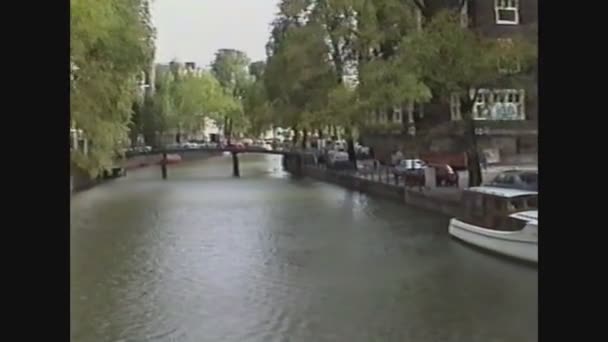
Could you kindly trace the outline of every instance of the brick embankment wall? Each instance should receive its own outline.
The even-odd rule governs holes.
[[[454,188],[423,189],[411,188],[406,188],[402,185],[397,185],[389,184],[375,180],[366,179],[359,177],[351,173],[342,172],[338,172],[314,166],[303,166],[301,175],[322,181],[339,185],[349,189],[392,200],[418,208],[427,210],[451,217],[459,216],[461,212],[461,190]],[[289,168],[288,166],[287,171],[292,172]]]
[[[333,171],[306,165],[303,169],[303,176],[310,177],[319,180],[339,185],[349,189],[364,192],[376,196],[394,200],[402,202],[404,198],[404,188],[397,186],[370,180],[359,178],[347,173]]]
[[[426,191],[423,192],[414,190],[406,190],[404,201],[407,204],[418,208],[430,210],[447,216],[454,217],[460,216],[462,211],[462,207],[460,199],[461,197],[461,191],[457,189],[450,189],[450,191],[442,191],[439,189],[436,190]]]

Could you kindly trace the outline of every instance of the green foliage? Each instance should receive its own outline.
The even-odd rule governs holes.
[[[508,48],[495,39],[485,38],[470,30],[461,27],[459,16],[453,12],[443,11],[434,16],[432,20],[418,33],[406,39],[402,48],[407,52],[402,54],[401,63],[417,74],[434,91],[434,95],[440,97],[446,97],[453,93],[460,93],[463,104],[472,105],[473,98],[469,96],[469,90],[475,93],[477,89],[495,86],[499,81],[504,85],[504,81],[515,80],[511,76],[500,73],[498,67],[500,62],[517,60],[525,70],[533,66],[535,59],[535,48],[529,43],[517,38]]]
[[[132,105],[138,94],[137,80],[143,71],[147,69],[153,58],[153,48],[154,31],[151,24],[147,0],[109,0],[105,1],[83,0],[70,0],[71,18],[70,22],[71,36],[70,59],[76,69],[72,71],[73,80],[70,95],[72,124],[85,132],[87,138],[91,141],[88,156],[74,154],[73,161],[78,165],[94,173],[111,163],[119,147],[125,142],[132,113]]]
[[[248,71],[250,60],[244,52],[232,49],[221,49],[216,52],[215,59],[212,64],[211,67],[212,72],[223,88],[232,92],[235,97],[242,96],[249,83],[251,83],[251,77]]]
[[[240,107],[238,102],[222,88],[219,81],[208,71],[201,74],[192,74],[180,72],[181,65],[175,61],[170,68],[162,67],[157,67],[155,90],[154,96],[149,100],[150,106],[147,116],[150,127],[149,131],[163,132],[169,129],[192,130],[202,127],[205,118],[210,118],[219,122],[225,115],[238,111]]]
[[[242,132],[248,130],[250,126],[250,122],[243,112],[243,100],[247,91],[254,80],[254,76],[250,72],[249,68],[250,64],[250,60],[244,52],[232,49],[221,49],[216,52],[215,59],[211,66],[212,73],[216,77],[225,93],[233,99],[228,109],[223,114],[223,118],[227,119],[228,125],[226,133],[230,135],[234,132]]]
[[[266,63],[265,61],[255,61],[257,62],[252,62],[249,66],[249,71],[250,75],[254,77],[254,80],[261,80],[265,71]]]
[[[412,102],[426,102],[431,98],[431,94],[430,90],[407,65],[399,62],[399,60],[392,59],[388,60],[378,59],[365,64],[361,69],[360,77],[361,81],[361,85],[358,89],[363,104],[366,110],[372,110],[390,105],[401,105]]]
[[[310,22],[303,26],[288,29],[276,53],[269,58],[264,77],[264,81],[269,99],[273,104],[275,111],[279,115],[276,119],[281,125],[291,127],[307,122],[306,116],[311,113],[316,112],[324,108],[327,102],[327,95],[335,83],[335,75],[329,60],[329,47],[318,37],[323,37],[323,28],[316,23]]]
[[[247,90],[243,100],[243,107],[244,113],[248,120],[249,121],[251,133],[256,136],[260,134],[271,127],[274,121],[272,107],[268,101],[268,99],[263,81],[263,79],[259,79],[252,83]]]

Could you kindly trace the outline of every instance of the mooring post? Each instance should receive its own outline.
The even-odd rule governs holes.
[[[163,151],[161,163],[162,179],[165,180],[167,179],[167,153]]]
[[[233,152],[232,151],[233,169],[233,176],[236,177],[240,177],[239,162],[237,153]]]

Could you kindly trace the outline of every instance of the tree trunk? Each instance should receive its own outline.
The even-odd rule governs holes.
[[[463,115],[463,118],[465,126],[465,131],[464,133],[467,145],[467,157],[468,179],[468,187],[480,186],[482,182],[482,175],[478,148],[477,143],[477,138],[475,130],[475,121],[473,118],[471,111],[472,107],[465,111],[467,114]]]
[[[231,144],[232,135],[233,121],[232,119],[228,119],[228,134],[227,138],[228,144]]]
[[[303,131],[302,145],[302,149],[306,149],[307,145],[306,147],[308,136],[308,131],[309,130],[305,129]]]
[[[294,147],[296,146],[299,139],[299,132],[297,126],[294,126],[293,130],[294,134],[292,139],[292,143]]]
[[[346,138],[347,146],[347,151],[349,159],[349,160],[353,165],[356,170],[356,153],[354,144],[354,140],[352,132],[352,130],[349,126],[346,130],[347,140]]]
[[[228,139],[228,120],[229,120],[227,116],[225,116],[224,119],[223,130],[223,134],[225,139]]]

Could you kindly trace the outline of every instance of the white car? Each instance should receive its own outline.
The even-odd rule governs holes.
[[[395,167],[395,171],[398,173],[405,173],[406,171],[415,170],[422,170],[426,167],[426,163],[423,161],[419,159],[402,159]]]
[[[191,142],[185,142],[181,144],[180,143],[180,147],[187,149],[195,149],[200,147],[199,144]]]
[[[334,164],[338,162],[347,162],[349,161],[349,157],[348,153],[341,151],[330,151],[328,154],[328,160],[330,164]]]

